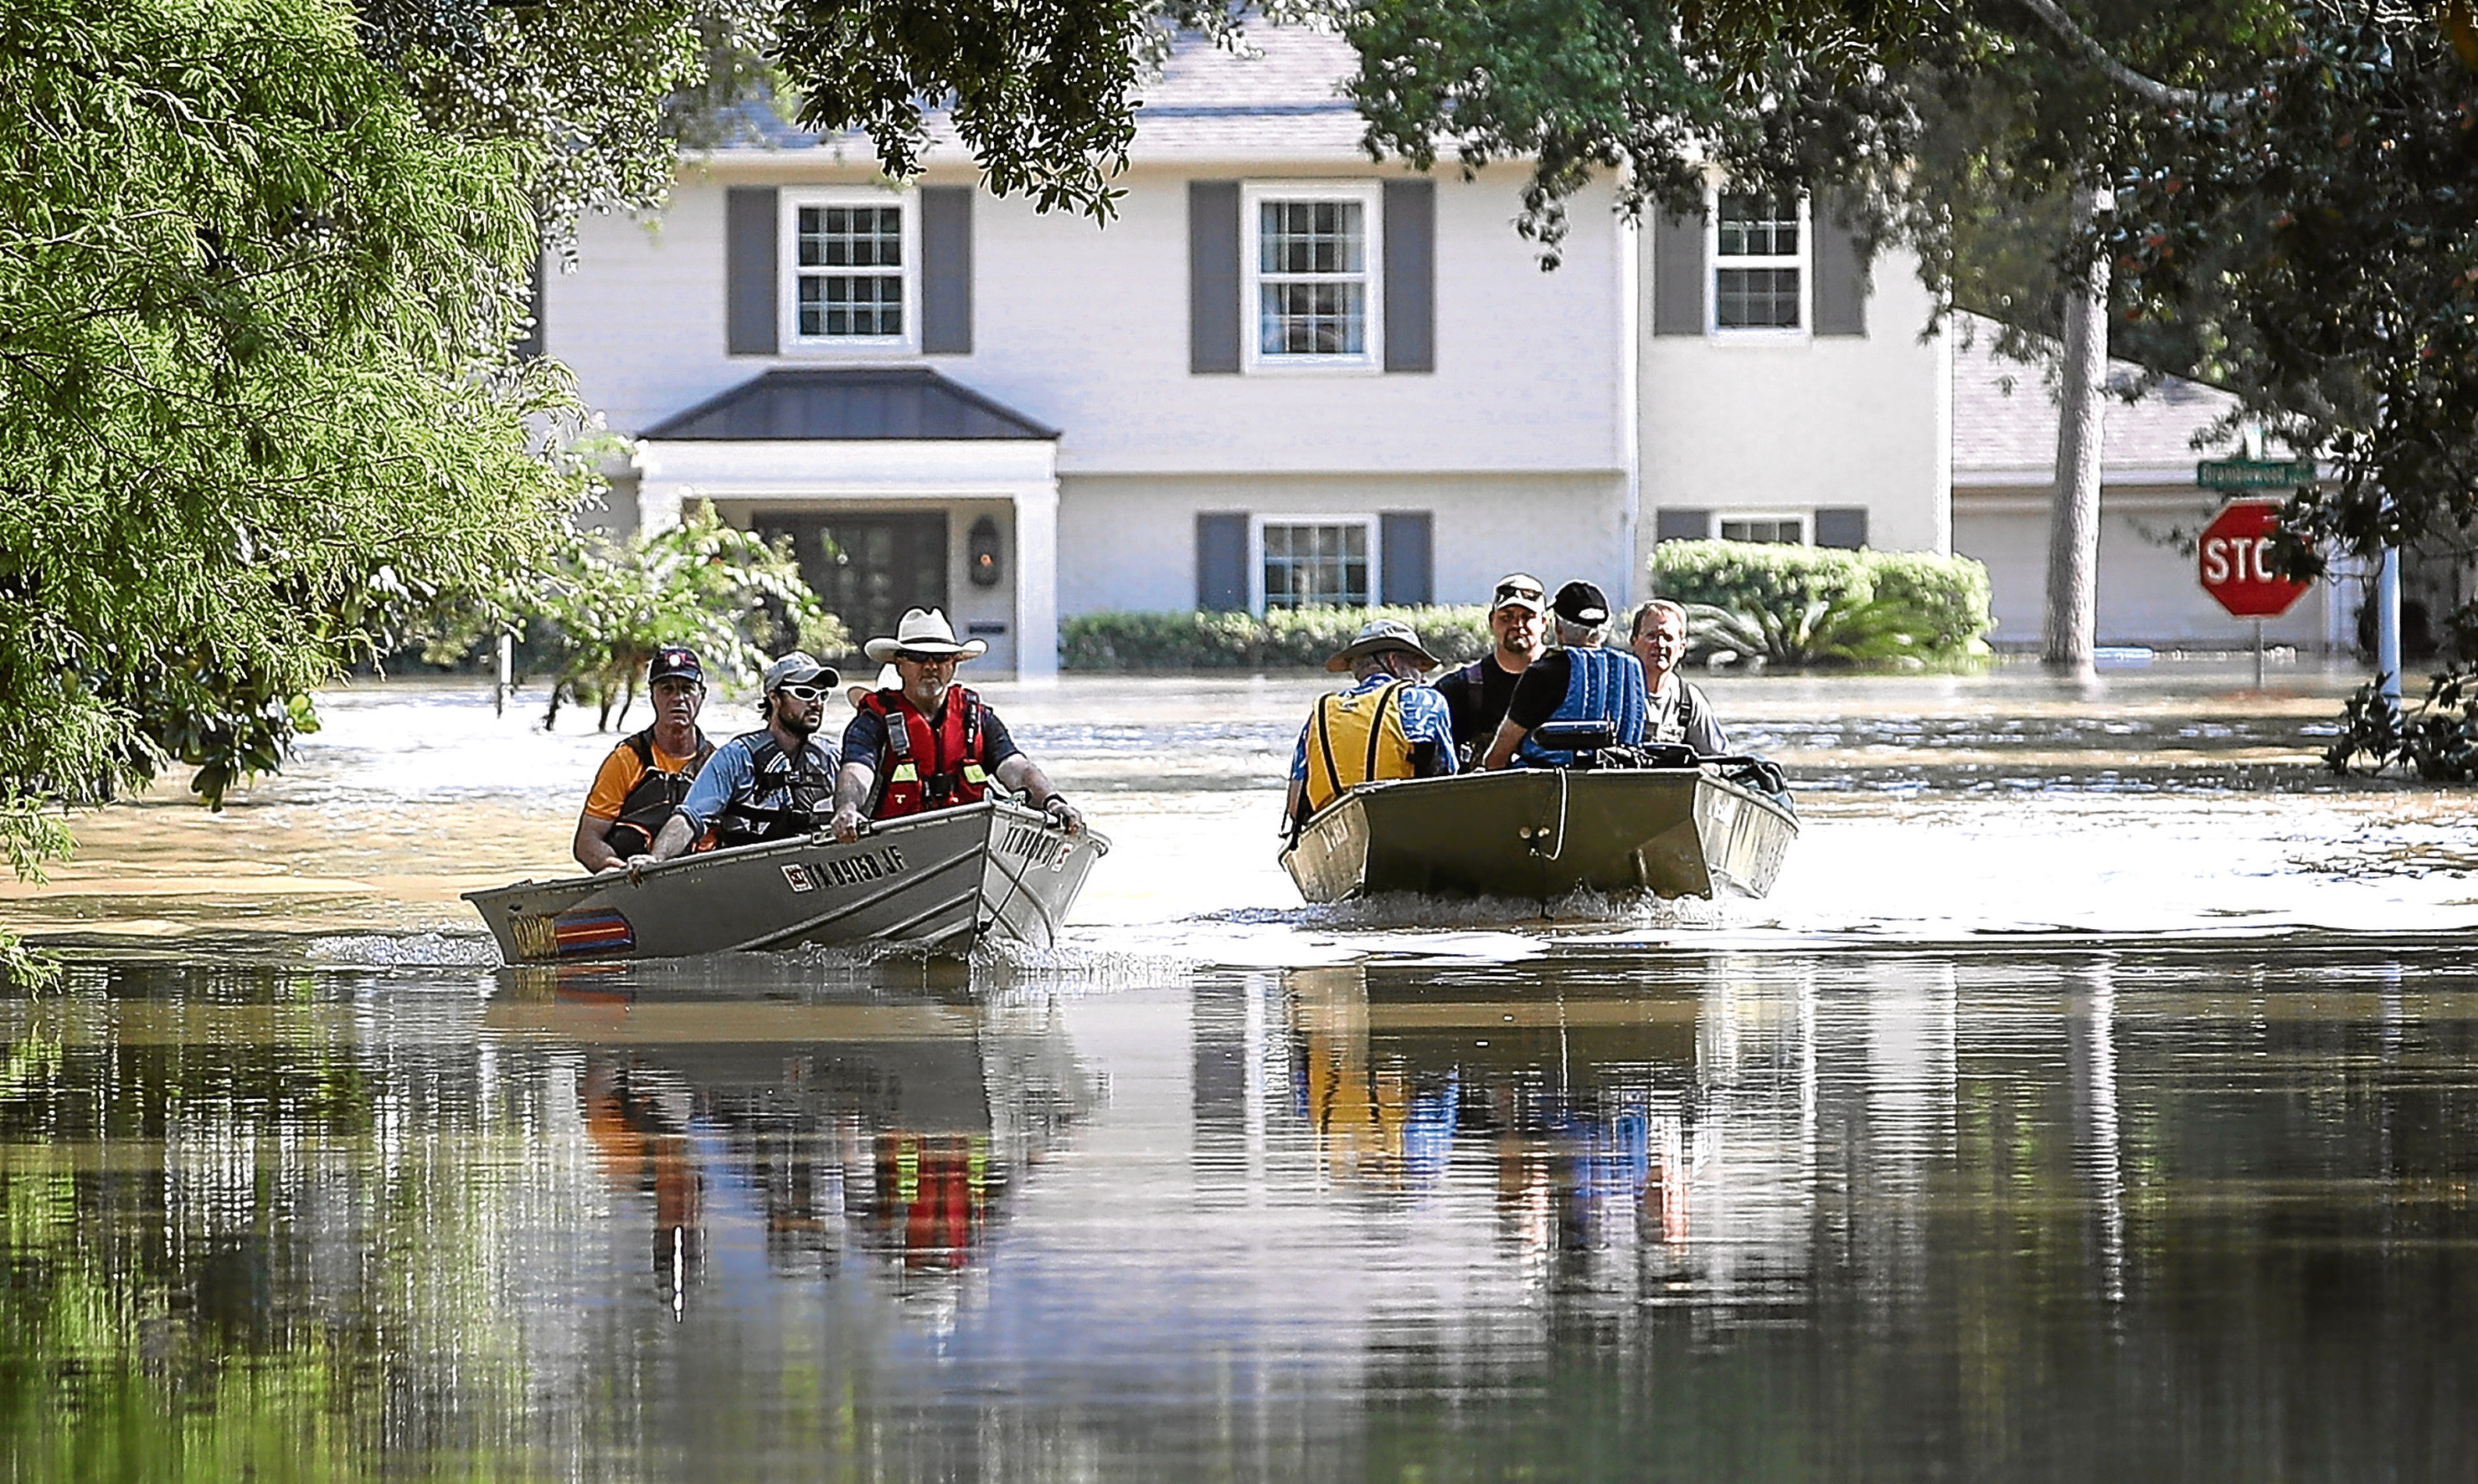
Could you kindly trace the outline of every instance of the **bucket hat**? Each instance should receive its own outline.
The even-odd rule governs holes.
[[[897,634],[891,638],[872,638],[864,646],[864,651],[871,661],[890,662],[899,653],[955,657],[960,660],[975,659],[987,651],[987,642],[977,638],[958,642],[951,625],[942,610],[915,608],[907,611],[898,622]]]
[[[1423,648],[1415,633],[1406,625],[1394,619],[1375,619],[1362,626],[1353,641],[1327,661],[1328,671],[1348,671],[1355,659],[1387,650],[1397,650],[1410,654],[1420,661],[1424,669],[1433,669],[1442,663]]]

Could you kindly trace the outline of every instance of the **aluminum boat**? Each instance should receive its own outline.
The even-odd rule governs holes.
[[[1757,774],[1709,763],[1669,767],[1535,768],[1359,784],[1315,817],[1279,858],[1306,901],[1318,904],[1386,893],[1529,899],[1546,903],[1581,889],[1604,893],[1649,892],[1663,897],[1763,896],[1770,891],[1800,824],[1784,794],[1751,786]]]
[[[1005,939],[1036,947],[1051,946],[1094,863],[1110,848],[1107,839],[1092,831],[1070,836],[1038,812],[1006,800],[993,799],[872,826],[854,843],[841,844],[828,833],[693,854],[646,868],[636,881],[620,871],[514,885],[468,893],[512,965],[662,958],[807,944],[908,943],[961,956],[983,939]]]

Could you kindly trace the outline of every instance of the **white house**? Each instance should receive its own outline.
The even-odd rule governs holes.
[[[1367,158],[1356,114],[1336,89],[1353,60],[1338,38],[1292,26],[1251,32],[1254,57],[1186,44],[1148,92],[1116,218],[1107,225],[987,195],[960,148],[935,148],[920,183],[894,189],[875,177],[864,144],[789,132],[687,162],[659,219],[587,221],[572,271],[544,274],[540,340],[638,454],[614,493],[614,523],[660,525],[701,497],[737,522],[793,535],[813,586],[860,632],[883,632],[905,605],[937,603],[992,643],[993,667],[1051,673],[1060,616],[1108,609],[1258,608],[1303,602],[1475,602],[1509,567],[1637,593],[1649,546],[1662,535],[1707,534],[1947,550],[1951,379],[1944,340],[1920,340],[1929,306],[1905,262],[1864,270],[1827,211],[1718,194],[1705,222],[1629,226],[1603,186],[1575,200],[1562,267],[1546,273],[1514,229],[1523,167],[1422,175]]]
[[[2101,644],[2231,647],[2252,641],[2252,620],[2231,617],[2200,588],[2193,540],[2228,497],[2197,486],[2197,464],[2236,453],[2235,436],[2212,431],[2238,405],[2232,393],[2170,376],[2131,403],[2111,395],[2104,408],[2097,636]],[[1990,641],[2004,648],[2034,648],[2041,638],[2059,413],[2041,366],[1998,356],[1996,323],[1968,314],[1954,314],[1952,547],[1988,566],[1997,626]],[[2264,630],[2272,641],[2326,651],[2347,646],[2359,593],[2344,578],[2319,583]],[[2110,385],[2128,388],[2142,374],[2131,362],[2110,362]]]

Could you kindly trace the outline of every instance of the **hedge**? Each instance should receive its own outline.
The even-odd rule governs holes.
[[[1472,605],[1403,608],[1312,608],[1272,611],[1261,616],[1236,612],[1104,612],[1072,617],[1061,624],[1061,665],[1068,670],[1322,668],[1328,657],[1349,643],[1362,625],[1378,617],[1394,618],[1411,627],[1430,653],[1451,664],[1485,654],[1492,644],[1485,607]]]
[[[1656,545],[1650,566],[1652,590],[1661,596],[1732,614],[1792,622],[1818,603],[1839,613],[1883,604],[1915,615],[1917,652],[1924,659],[1954,660],[1987,652],[1983,637],[1993,628],[1987,573],[1982,563],[1963,557],[1714,541],[1675,541]]]

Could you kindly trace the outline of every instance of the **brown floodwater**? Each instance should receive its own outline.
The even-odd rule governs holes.
[[[64,955],[60,983],[0,996],[0,1380],[9,1476],[1128,1478],[2427,1478],[2465,1472],[2478,1434],[2477,1301],[2478,842],[2464,793],[2328,778],[2311,764],[2352,676],[2280,668],[2260,696],[2239,668],[2162,664],[2070,690],[2020,669],[1964,678],[1725,681],[1711,691],[1742,740],[1788,763],[1807,825],[1771,900],[1720,906],[1301,904],[1272,863],[1278,779],[1313,682],[1089,680],[991,692],[1025,742],[1116,841],[1059,951],[950,965],[807,952],[600,969],[503,970],[456,893],[560,868],[584,780],[611,739],[541,732],[462,686],[367,686],[336,693],[296,766],[210,817],[168,790],[78,819],[80,858],[0,898],[0,918]]]

